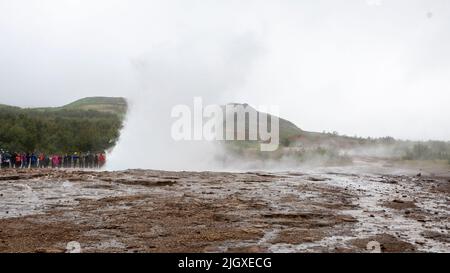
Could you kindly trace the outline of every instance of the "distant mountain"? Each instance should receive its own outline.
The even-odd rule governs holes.
[[[287,144],[291,138],[295,138],[303,134],[305,132],[302,130],[293,123],[285,119],[265,113],[268,118],[268,122],[267,126],[271,129],[271,122],[273,118],[277,118],[279,122],[279,134],[281,146]],[[234,107],[234,112],[244,114],[240,111],[246,111],[247,113],[253,111],[256,113],[262,113],[247,104],[235,103],[229,103],[228,106]],[[246,140],[250,139],[249,138],[249,126],[248,122],[249,116],[247,115],[245,123],[245,130]],[[237,138],[237,133],[239,133],[239,128],[235,125],[236,128],[235,139]],[[238,116],[235,116],[235,124]],[[224,130],[226,130],[226,124],[224,124]],[[259,121],[258,123],[258,129],[259,127]]]

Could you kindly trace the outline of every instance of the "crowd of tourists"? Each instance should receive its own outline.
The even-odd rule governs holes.
[[[80,153],[76,152],[71,154],[53,154],[49,155],[42,153],[19,153],[0,150],[0,168],[99,168],[103,167],[106,162],[106,157],[104,153],[93,153],[89,152],[85,153]]]

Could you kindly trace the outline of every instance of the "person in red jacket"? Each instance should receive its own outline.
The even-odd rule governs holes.
[[[22,157],[20,153],[19,152],[16,156],[15,162],[15,166],[16,168],[20,168],[22,164]]]
[[[59,167],[59,156],[57,155],[53,155],[52,158],[52,168],[56,168]]]
[[[45,160],[45,155],[42,153],[41,153],[38,158],[38,167],[40,168],[44,168]]]
[[[99,168],[102,168],[104,165],[106,161],[106,157],[104,153],[100,153],[98,159],[99,164]]]

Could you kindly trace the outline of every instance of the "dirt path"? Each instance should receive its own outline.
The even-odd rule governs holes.
[[[79,242],[83,252],[304,252],[353,252],[376,251],[396,252],[419,251],[450,252],[449,221],[450,202],[449,195],[450,176],[446,173],[437,175],[425,173],[419,177],[414,173],[392,174],[385,170],[372,171],[341,168],[321,168],[305,172],[249,173],[177,172],[134,170],[118,172],[99,172],[75,170],[0,170],[0,252],[64,252],[69,241]]]

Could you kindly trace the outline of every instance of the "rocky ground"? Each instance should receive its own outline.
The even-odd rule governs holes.
[[[65,252],[73,240],[79,243],[83,252],[380,252],[450,252],[449,220],[450,204],[450,169],[431,170],[401,169],[381,164],[375,165],[362,162],[355,166],[318,168],[302,168],[296,171],[267,173],[263,172],[233,173],[207,172],[176,172],[145,170],[132,170],[115,172],[78,170],[22,170],[0,169],[0,252]]]

